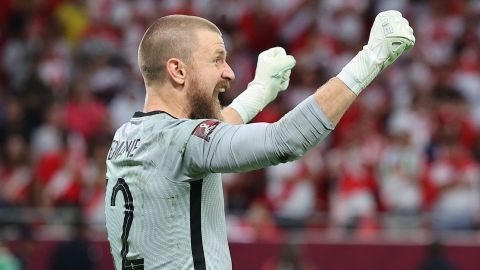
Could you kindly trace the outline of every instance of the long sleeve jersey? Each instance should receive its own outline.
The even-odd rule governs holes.
[[[320,142],[335,127],[324,114],[312,95],[276,123],[258,123],[239,125],[230,125],[214,119],[178,119],[164,112],[158,111],[146,113],[137,112],[130,121],[117,130],[107,157],[107,181],[105,201],[106,223],[111,251],[116,269],[222,269],[231,269],[231,262],[227,240],[221,172],[243,172],[297,159]]]

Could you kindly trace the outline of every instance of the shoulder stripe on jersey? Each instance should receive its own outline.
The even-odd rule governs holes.
[[[203,246],[202,240],[201,219],[201,207],[202,189],[203,179],[199,180],[190,182],[190,222],[191,244],[192,254],[194,265],[194,270],[205,270],[206,268]]]

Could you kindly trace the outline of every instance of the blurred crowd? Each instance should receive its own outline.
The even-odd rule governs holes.
[[[0,213],[14,212],[16,217],[32,209],[48,212],[57,209],[75,209],[94,230],[104,231],[105,158],[115,129],[143,108],[144,86],[137,65],[137,47],[146,28],[157,18],[167,14],[178,13],[202,16],[217,24],[222,31],[229,55],[227,60],[237,75],[231,90],[221,97],[225,106],[245,88],[253,77],[258,53],[273,46],[282,46],[298,60],[292,73],[289,89],[255,118],[256,122],[274,122],[338,72],[367,41],[370,27],[377,13],[387,9],[397,9],[409,20],[417,38],[415,48],[404,55],[363,92],[330,136],[301,160],[248,173],[223,175],[230,238],[239,240],[282,239],[284,231],[290,229],[338,230],[346,235],[368,236],[386,232],[393,234],[408,229],[424,229],[436,232],[477,230],[480,223],[480,75],[479,71],[480,35],[480,1],[469,0],[376,0],[294,0],[290,1],[274,0],[157,0],[4,0],[0,5]],[[26,223],[34,234],[51,221],[30,214]],[[0,227],[17,221],[7,220],[1,214]]]

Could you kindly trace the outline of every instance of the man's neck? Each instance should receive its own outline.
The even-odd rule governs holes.
[[[189,114],[187,110],[188,110],[188,104],[186,104],[186,100],[181,96],[181,94],[173,89],[159,89],[147,88],[144,107],[143,110],[144,112],[159,111],[164,111],[177,118],[188,118]]]

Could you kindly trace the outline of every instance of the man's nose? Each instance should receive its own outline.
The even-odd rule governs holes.
[[[235,79],[235,75],[234,72],[228,64],[229,63],[225,63],[225,68],[222,73],[222,78],[225,79],[226,79],[231,81]]]

